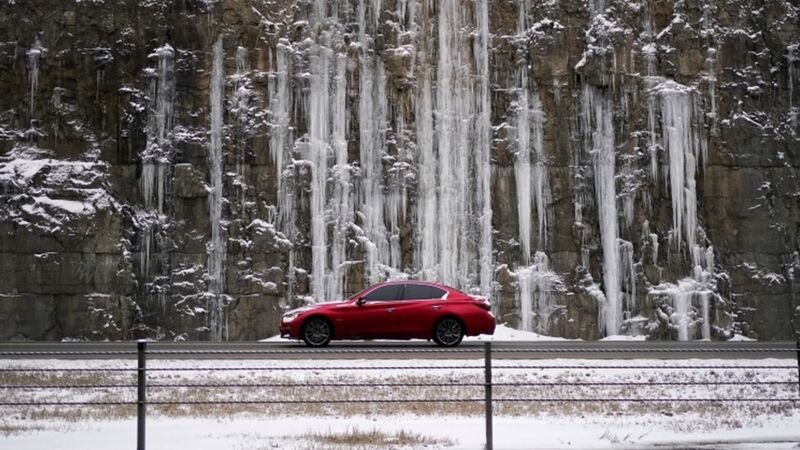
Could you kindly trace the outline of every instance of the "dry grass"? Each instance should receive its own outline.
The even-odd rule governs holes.
[[[404,430],[392,433],[387,433],[375,428],[364,432],[356,427],[341,433],[331,431],[306,433],[298,436],[285,436],[286,439],[300,439],[309,443],[309,449],[321,450],[370,449],[380,449],[417,448],[424,446],[434,446],[438,448],[451,446],[455,443],[448,439],[430,437]]]
[[[12,425],[8,424],[0,423],[0,436],[6,437],[15,434],[37,431],[40,431],[44,429],[44,427],[40,425],[36,425],[32,424],[28,425]]]

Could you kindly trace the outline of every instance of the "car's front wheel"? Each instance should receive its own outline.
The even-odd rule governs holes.
[[[309,346],[316,347],[320,347],[328,345],[333,336],[333,332],[332,327],[329,321],[321,317],[312,317],[306,321],[303,325],[301,333],[303,341]]]
[[[446,317],[439,320],[434,327],[433,334],[433,339],[438,345],[450,347],[458,345],[462,340],[465,334],[463,324],[457,319],[453,317]]]

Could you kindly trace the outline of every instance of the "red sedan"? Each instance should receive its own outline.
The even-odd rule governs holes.
[[[282,317],[280,328],[281,336],[292,339],[301,339],[309,346],[325,346],[332,340],[359,339],[432,339],[438,344],[444,346],[454,346],[459,344],[465,335],[493,334],[496,325],[489,301],[482,297],[471,296],[453,288],[431,282],[406,280],[385,282],[371,286],[347,300],[316,304],[288,311]]]

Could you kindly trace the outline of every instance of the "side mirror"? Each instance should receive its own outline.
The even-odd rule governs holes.
[[[361,297],[357,299],[356,304],[359,306],[364,305],[362,304],[366,303],[365,297]]]

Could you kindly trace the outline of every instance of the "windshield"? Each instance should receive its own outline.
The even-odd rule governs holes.
[[[365,296],[368,292],[380,286],[378,285],[372,285],[368,287],[359,292],[353,296],[350,297],[349,300],[356,300],[361,297]]]

